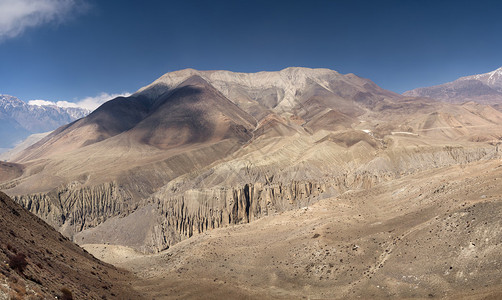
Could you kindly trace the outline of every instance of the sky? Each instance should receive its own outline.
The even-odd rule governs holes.
[[[0,0],[0,94],[8,94],[24,100],[59,101],[62,105],[74,102],[84,106],[95,106],[116,95],[132,93],[168,72],[186,68],[205,70],[221,69],[240,72],[276,71],[292,66],[332,69],[342,73],[352,73],[372,80],[381,87],[400,93],[414,88],[444,83],[462,76],[489,72],[502,66],[502,1],[479,0],[475,1],[383,0],[362,1],[358,0],[260,1],[210,1],[186,0],[182,1],[70,0]]]

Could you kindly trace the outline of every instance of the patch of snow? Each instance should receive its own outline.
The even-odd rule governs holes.
[[[462,77],[458,79],[459,81],[468,80],[478,80],[489,86],[493,88],[502,88],[502,67],[487,73],[481,74],[477,74],[475,75]]]

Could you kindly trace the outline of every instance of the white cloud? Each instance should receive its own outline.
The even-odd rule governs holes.
[[[52,22],[61,22],[71,11],[86,9],[84,3],[80,0],[0,0],[0,41],[9,38],[15,37],[22,33],[25,29],[38,26]]]
[[[64,101],[59,101],[55,102],[44,100],[31,100],[27,103],[30,105],[45,106],[49,106],[68,107],[79,107],[76,103]]]
[[[112,94],[104,93],[104,92],[94,97],[87,97],[83,99],[76,102],[77,106],[91,110],[93,110],[97,108],[102,104],[108,101],[117,97],[127,97],[131,95],[131,93],[126,92],[119,94]]]
[[[126,92],[119,94],[111,94],[102,92],[98,95],[94,97],[87,97],[83,99],[79,100],[75,102],[61,101],[34,100],[31,100],[27,103],[30,105],[37,105],[39,106],[52,105],[60,107],[77,107],[84,108],[90,110],[94,110],[104,103],[108,101],[117,97],[127,97],[131,95],[130,93]]]

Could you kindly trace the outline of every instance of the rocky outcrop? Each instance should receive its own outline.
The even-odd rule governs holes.
[[[153,233],[148,242],[153,247],[141,249],[150,252],[157,252],[194,235],[213,229],[235,224],[247,223],[269,215],[307,206],[325,197],[335,196],[348,190],[361,189],[368,189],[380,183],[414,173],[434,168],[446,167],[457,164],[465,164],[481,160],[491,159],[499,157],[498,147],[484,147],[468,149],[461,147],[446,146],[440,149],[436,149],[395,153],[390,152],[383,156],[377,157],[355,169],[333,177],[312,179],[307,181],[273,182],[273,177],[264,176],[262,182],[250,182],[239,186],[227,187],[220,186],[203,189],[190,189],[182,191],[174,184],[170,184],[170,189],[165,189],[155,194],[150,201],[155,205],[159,215],[160,223],[152,228]],[[339,170],[344,167],[338,166]]]
[[[163,222],[157,229],[163,228],[159,233],[165,235],[164,240],[166,244],[158,248],[164,248],[193,235],[208,230],[234,224],[247,223],[265,216],[295,208],[306,206],[312,201],[313,202],[328,190],[330,185],[326,183],[312,182],[292,182],[287,184],[283,183],[250,183],[243,186],[230,188],[222,187],[217,187],[205,190],[189,190],[177,195],[164,198],[158,194],[153,200],[157,205],[158,212],[163,216]]]
[[[217,144],[172,156],[162,161],[132,168],[114,180],[100,184],[89,181],[89,175],[82,175],[79,179],[67,184],[61,185],[47,192],[21,194],[11,188],[16,188],[23,179],[17,179],[0,185],[0,189],[5,189],[14,200],[69,237],[76,233],[96,226],[115,216],[127,216],[137,209],[147,199],[160,188],[176,177],[191,172],[213,162],[238,149],[233,141],[224,141]]]
[[[127,193],[113,182],[91,187],[82,187],[77,183],[73,183],[57,189],[48,193],[40,193],[27,195],[15,196],[14,200],[30,211],[38,216],[67,236],[71,236],[75,233],[95,226],[103,222],[108,218],[122,214],[128,214],[136,208],[130,201]]]

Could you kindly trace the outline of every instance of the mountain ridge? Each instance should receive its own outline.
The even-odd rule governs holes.
[[[461,77],[451,82],[428,87],[417,88],[403,93],[404,96],[421,97],[428,97],[452,103],[461,103],[471,101],[473,101],[485,104],[502,104],[502,67],[501,67],[493,71],[486,73]]]
[[[491,87],[495,87],[498,91],[502,92],[502,67],[499,68],[493,71],[486,73],[478,74],[459,78],[459,80],[471,80],[473,79],[481,81]]]
[[[138,90],[134,95],[141,94],[147,94],[154,97],[158,95],[162,90],[168,90],[173,88],[187,78],[193,75],[197,75],[203,78],[210,83],[226,96],[232,99],[231,93],[231,89],[236,87],[251,89],[271,89],[276,92],[281,92],[274,106],[284,107],[286,109],[295,104],[296,93],[305,88],[309,79],[331,92],[335,89],[329,84],[337,81],[341,83],[351,80],[351,84],[360,87],[366,85],[377,92],[384,94],[390,97],[400,97],[400,95],[389,91],[383,90],[371,81],[357,76],[351,73],[344,75],[336,71],[322,68],[316,69],[301,67],[290,67],[279,71],[264,71],[253,73],[241,73],[222,70],[200,71],[193,69],[187,69],[166,73],[150,84]],[[273,108],[269,106],[264,105],[268,108]]]
[[[15,97],[7,95],[0,95],[0,109],[1,135],[4,139],[0,143],[0,148],[12,148],[17,143],[22,141],[31,134],[41,133],[53,130],[61,126],[88,115],[90,111],[82,108],[66,107],[60,107],[53,105],[31,105],[26,103]]]

